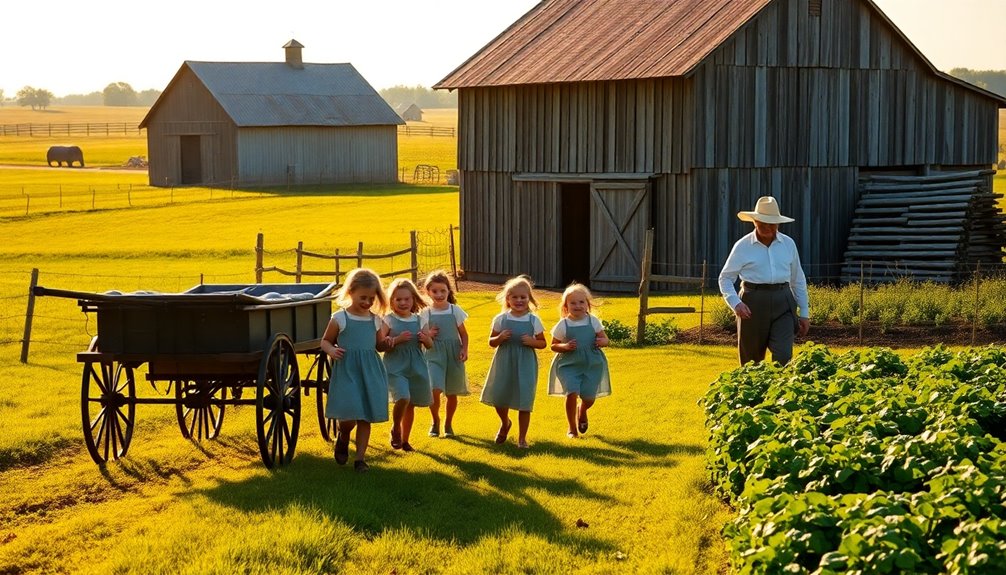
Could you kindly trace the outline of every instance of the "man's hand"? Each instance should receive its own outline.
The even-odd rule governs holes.
[[[736,316],[743,320],[751,319],[752,313],[749,307],[744,303],[740,302],[734,310]]]
[[[809,331],[810,325],[810,320],[807,318],[798,318],[798,327],[797,334],[800,338],[806,336]]]

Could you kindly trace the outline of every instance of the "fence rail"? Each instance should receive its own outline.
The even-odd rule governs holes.
[[[139,128],[136,124],[124,122],[106,123],[67,123],[63,124],[41,123],[0,124],[0,136],[35,136],[40,137],[63,136],[84,136],[131,135],[141,135],[145,133],[145,129]]]
[[[414,230],[410,232],[410,243],[409,247],[382,253],[365,253],[364,242],[358,242],[356,252],[342,253],[338,248],[332,253],[321,253],[305,249],[302,240],[292,252],[296,255],[293,270],[274,265],[266,266],[264,261],[266,253],[264,233],[257,234],[255,276],[257,283],[262,283],[264,273],[275,273],[295,278],[295,283],[300,283],[304,277],[325,277],[341,283],[347,273],[353,268],[362,267],[369,262],[381,262],[389,259],[388,270],[378,272],[381,278],[394,277],[408,274],[413,282],[417,282],[421,272],[441,267],[446,267],[447,262],[439,261],[424,269],[420,264],[420,257],[424,256],[424,263],[429,264],[430,246],[441,239],[439,232],[418,232]],[[451,272],[455,278],[458,276],[454,248],[454,228],[450,225],[447,245]],[[326,270],[308,269],[304,259],[332,262]],[[394,258],[408,255],[410,264],[408,268],[396,268]],[[434,238],[432,242],[419,240],[421,235],[428,235]]]
[[[401,125],[398,128],[398,135],[403,136],[422,136],[445,137],[456,138],[456,128],[447,126],[423,126]]]

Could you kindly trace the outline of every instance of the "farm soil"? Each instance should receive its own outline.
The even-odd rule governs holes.
[[[965,346],[972,344],[972,326],[968,324],[948,324],[937,326],[899,326],[882,330],[879,325],[864,325],[862,343],[860,340],[858,327],[835,324],[812,325],[806,338],[797,338],[797,345],[810,341],[837,347],[876,346],[888,347],[894,349],[898,348],[931,346],[941,343],[948,345]],[[728,330],[715,326],[704,326],[703,343],[717,345],[736,345],[736,333],[734,329]],[[1006,342],[1006,326],[996,326],[989,328],[979,327],[975,334],[974,345],[1000,344]],[[686,329],[679,333],[677,341],[684,343],[699,343],[699,328]]]

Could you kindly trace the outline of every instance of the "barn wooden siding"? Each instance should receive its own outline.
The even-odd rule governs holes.
[[[178,186],[181,180],[180,135],[200,135],[203,178],[205,182],[230,182],[236,175],[237,160],[235,150],[237,129],[225,111],[190,70],[184,69],[177,81],[162,97],[155,115],[148,123],[147,128],[149,171],[149,183],[155,186]]]
[[[461,170],[536,173],[679,173],[688,171],[691,161],[692,107],[690,81],[681,78],[459,89],[459,166]]]
[[[246,185],[346,183],[389,183],[397,181],[397,126],[314,127],[239,128],[237,139],[239,180]]]
[[[862,2],[840,1],[821,2],[821,17],[810,17],[806,0],[779,0],[766,6],[759,15],[725,42],[695,71],[696,117],[695,167],[863,166],[874,167],[925,165],[990,165],[996,159],[998,102],[936,73],[881,15]]]
[[[553,182],[513,182],[511,173],[461,171],[461,188],[469,192],[461,194],[461,260],[469,276],[475,279],[497,280],[521,273],[527,273],[541,286],[557,286],[560,281],[559,210],[560,204],[557,184]]]

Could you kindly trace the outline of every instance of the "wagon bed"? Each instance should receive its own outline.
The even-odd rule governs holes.
[[[131,441],[136,404],[175,404],[178,422],[184,437],[198,440],[216,438],[222,424],[225,406],[255,405],[260,453],[267,468],[291,462],[299,430],[301,390],[316,389],[322,437],[331,439],[334,424],[323,416],[331,364],[320,348],[321,336],[331,314],[333,284],[201,284],[181,293],[123,292],[91,293],[35,287],[35,295],[75,299],[83,312],[97,314],[98,331],[87,350],[77,353],[77,361],[84,364],[81,389],[82,427],[90,456],[99,464],[125,456]],[[147,378],[152,384],[162,380],[174,388],[175,397],[136,398],[133,371],[146,362],[148,369]],[[297,354],[309,356],[313,361],[304,381],[300,376]],[[256,398],[243,398],[244,389],[254,388]]]

